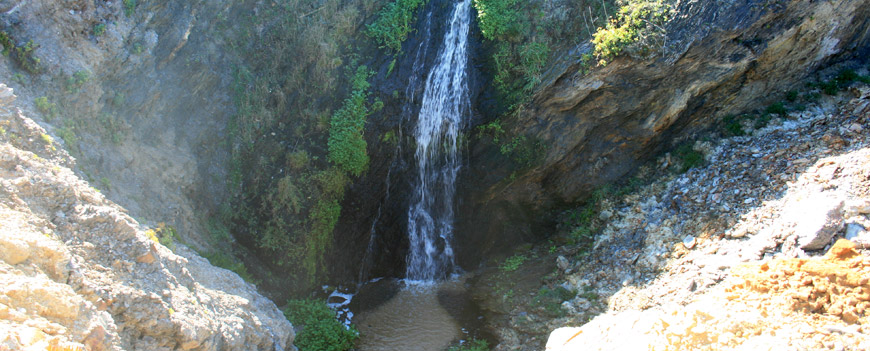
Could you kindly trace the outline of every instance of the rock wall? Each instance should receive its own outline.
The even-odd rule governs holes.
[[[0,29],[11,36],[17,46],[32,40],[34,56],[40,60],[38,73],[28,73],[9,56],[0,57],[0,76],[22,96],[22,108],[62,142],[77,160],[78,170],[108,197],[122,205],[140,219],[173,225],[192,245],[203,247],[201,218],[217,209],[224,199],[227,150],[221,142],[227,135],[225,128],[233,111],[230,92],[231,68],[226,57],[231,54],[214,29],[234,16],[230,5],[210,2],[139,1],[129,10],[125,1],[70,0],[66,1],[28,1],[13,0],[0,2]],[[57,108],[54,112],[39,111],[32,102],[41,96]]]
[[[470,170],[465,177],[466,197],[463,201],[458,232],[474,233],[463,247],[475,248],[465,254],[465,266],[474,266],[481,252],[493,252],[518,239],[529,240],[550,230],[547,213],[563,204],[581,201],[595,188],[625,176],[672,144],[716,123],[725,115],[760,107],[782,98],[786,91],[800,87],[805,79],[827,63],[865,57],[870,46],[870,5],[863,1],[842,0],[829,2],[801,1],[773,3],[763,1],[707,2],[678,1],[675,7],[675,17],[667,24],[666,45],[660,49],[661,57],[641,61],[624,56],[605,66],[592,69],[589,74],[581,74],[580,54],[592,49],[588,44],[566,55],[549,70],[532,102],[512,120],[502,122],[510,133],[541,141],[546,150],[532,168],[516,173],[499,154],[498,147],[485,138],[471,146]]]
[[[10,103],[15,99],[10,89],[0,83],[0,350],[67,348],[95,350],[293,350],[294,329],[271,301],[258,294],[255,288],[230,271],[212,267],[208,262],[180,243],[167,243],[173,250],[159,243],[154,231],[147,230],[118,206],[72,172],[73,160],[47,132]]]

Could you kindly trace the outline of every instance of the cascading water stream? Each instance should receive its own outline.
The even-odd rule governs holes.
[[[427,78],[421,107],[415,129],[417,173],[415,186],[409,211],[408,230],[410,247],[407,260],[406,279],[413,281],[431,281],[445,277],[455,269],[452,245],[454,214],[453,210],[456,178],[461,164],[458,141],[459,132],[466,123],[469,107],[467,76],[468,46],[468,35],[470,20],[470,0],[463,0],[455,5],[449,21],[448,29],[434,65]]]

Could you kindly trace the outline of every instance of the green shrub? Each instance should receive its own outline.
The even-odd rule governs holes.
[[[765,112],[769,114],[775,114],[783,116],[787,114],[787,110],[782,102],[777,102],[775,103],[770,105],[766,108]]]
[[[345,99],[340,109],[334,113],[331,119],[328,144],[330,161],[337,165],[350,174],[358,176],[367,169],[369,160],[366,150],[367,145],[363,135],[365,120],[370,112],[366,101],[368,94],[369,84],[367,80],[373,73],[365,66],[360,66],[353,77],[352,82],[352,89],[349,97]]]
[[[302,170],[308,165],[309,161],[309,155],[307,151],[303,150],[299,150],[292,153],[288,156],[288,164],[291,169],[296,170]]]
[[[7,56],[12,56],[13,60],[23,69],[32,74],[38,74],[41,70],[40,64],[41,60],[35,56],[34,51],[36,48],[32,40],[29,40],[24,46],[17,46],[13,38],[8,32],[0,31],[0,43],[3,47],[2,55]]]
[[[37,98],[34,101],[36,107],[39,112],[42,113],[46,121],[50,121],[56,117],[58,113],[58,109],[55,103],[51,103],[45,95],[41,97]]]
[[[79,92],[80,88],[86,83],[90,80],[90,72],[83,70],[79,70],[71,76],[67,77],[65,87],[67,92],[71,93],[75,93]]]
[[[136,0],[123,0],[124,14],[128,17],[132,16],[134,12],[137,2]]]
[[[732,136],[741,136],[746,134],[743,129],[741,116],[728,115],[723,118],[724,127],[727,135]]]
[[[353,326],[346,328],[341,322],[336,319],[335,312],[328,307],[324,302],[307,299],[296,299],[288,301],[283,310],[286,317],[298,331],[294,343],[301,351],[342,351],[352,349],[360,335]]]
[[[98,37],[103,35],[105,33],[106,29],[106,24],[104,23],[97,23],[93,28],[93,32],[94,36]]]
[[[685,143],[676,148],[675,154],[680,161],[681,166],[679,172],[684,173],[690,169],[703,165],[705,160],[704,155],[697,151],[693,149],[691,143]]]
[[[452,346],[447,351],[488,351],[490,350],[488,342],[484,340],[478,339],[473,339],[460,345]]]
[[[795,102],[797,99],[799,95],[797,91],[793,90],[791,90],[786,93],[786,100],[790,102]]]
[[[478,22],[482,33],[486,39],[493,40],[514,41],[518,40],[520,35],[526,32],[528,24],[522,19],[519,4],[519,0],[474,0],[473,4],[478,13]]]
[[[385,48],[395,53],[400,52],[402,43],[406,40],[408,35],[412,30],[412,26],[416,18],[417,9],[427,1],[424,0],[396,0],[384,6],[379,12],[375,21],[367,26],[366,35],[374,40],[381,48]],[[390,69],[392,72],[392,63]]]
[[[593,52],[598,61],[598,64],[604,66],[625,50],[633,47],[638,54],[645,55],[652,49],[653,45],[660,41],[663,36],[663,26],[669,19],[671,7],[662,0],[629,0],[627,4],[620,8],[615,19],[608,23],[606,27],[598,30],[593,36],[592,42],[595,46]]]
[[[515,271],[528,259],[525,255],[516,254],[504,260],[506,261],[498,268],[503,272],[511,272]]]
[[[256,285],[260,282],[254,278],[253,275],[248,272],[246,267],[243,262],[242,262],[230,254],[224,252],[217,251],[209,253],[206,253],[202,256],[205,258],[214,266],[229,270],[235,273],[248,282]]]

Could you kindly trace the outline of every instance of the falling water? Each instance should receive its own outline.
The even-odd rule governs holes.
[[[467,62],[467,42],[470,18],[470,0],[463,0],[455,5],[449,20],[449,28],[445,36],[434,66],[427,77],[422,104],[414,133],[416,140],[417,177],[409,213],[408,232],[410,245],[407,265],[406,278],[413,281],[430,281],[444,277],[454,270],[453,250],[451,246],[454,216],[453,205],[456,178],[460,167],[460,159],[457,139],[468,111]]]

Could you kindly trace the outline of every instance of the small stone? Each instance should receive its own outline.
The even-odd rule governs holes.
[[[563,271],[567,270],[570,265],[569,261],[563,256],[561,255],[557,257],[556,262],[558,268],[562,271]]]
[[[608,210],[604,210],[600,212],[599,219],[603,220],[607,220],[611,218],[613,215],[614,214],[610,211]]]
[[[849,125],[848,130],[852,132],[860,132],[864,129],[863,128],[860,124],[854,123],[853,123]]]
[[[689,249],[693,248],[696,244],[696,240],[694,236],[690,235],[689,235],[685,237],[682,242],[687,249]]]

